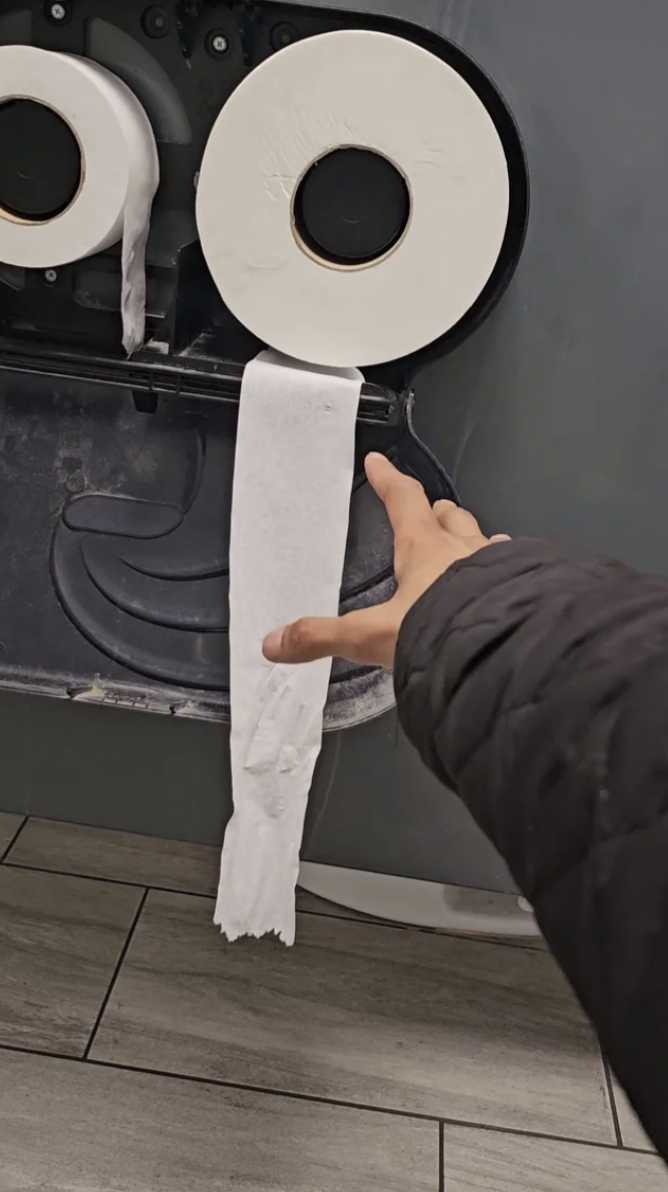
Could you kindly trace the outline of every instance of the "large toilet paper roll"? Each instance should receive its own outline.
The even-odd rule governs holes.
[[[0,261],[12,265],[40,269],[57,267],[87,257],[122,239],[122,288],[123,344],[131,353],[143,340],[146,289],[144,261],[152,201],[159,181],[158,155],[151,125],[139,100],[123,82],[106,69],[86,59],[27,46],[0,46],[0,105],[31,101],[44,106],[63,120],[76,140],[80,157],[79,185],[64,209],[44,218],[34,218],[0,205]]]
[[[493,121],[477,94],[453,68],[422,48],[394,36],[365,30],[344,30],[308,38],[282,50],[253,70],[227,100],[212,130],[202,161],[197,194],[197,218],[204,255],[224,302],[243,324],[273,348],[312,363],[330,366],[370,365],[406,355],[441,337],[469,310],[489,279],[499,255],[508,220],[509,182],[505,153]]]

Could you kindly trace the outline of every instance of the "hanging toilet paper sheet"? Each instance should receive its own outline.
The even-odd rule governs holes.
[[[81,158],[81,176],[78,190],[66,210],[47,220],[27,220],[0,207],[0,262],[17,266],[43,269],[56,267],[87,257],[122,240],[122,296],[123,344],[129,355],[141,344],[144,334],[146,289],[145,252],[152,203],[159,179],[158,153],[151,125],[139,100],[123,82],[106,69],[86,59],[25,45],[0,46],[0,104],[27,99],[46,105],[66,122],[78,142]]]
[[[328,366],[363,366],[392,360],[418,350],[447,332],[472,306],[494,270],[505,234],[509,209],[509,174],[503,145],[486,107],[463,77],[435,55],[399,37],[367,30],[342,30],[303,39],[265,60],[233,92],[216,120],[203,156],[197,192],[197,218],[204,255],[223,300],[239,320],[263,341],[293,357]],[[351,263],[320,252],[309,232],[304,187],[327,157],[346,148],[375,154],[388,180],[379,197],[384,219],[391,219],[386,203],[391,188],[400,209],[404,190],[406,210],[374,256]],[[349,209],[349,230],[363,236],[376,215],[362,193]]]
[[[267,352],[246,366],[242,385],[235,461],[230,550],[231,759],[234,812],[225,834],[215,921],[229,939],[275,932],[288,945],[295,937],[295,893],[305,813],[314,768],[321,746],[324,707],[330,678],[331,659],[300,666],[274,665],[263,659],[261,641],[270,630],[306,615],[336,616],[342,579],[354,466],[355,424],[363,376],[356,370],[313,369]]]

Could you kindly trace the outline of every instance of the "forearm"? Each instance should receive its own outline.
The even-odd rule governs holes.
[[[569,556],[543,544],[517,542],[486,548],[442,577],[412,610],[402,627],[397,658],[396,685],[401,723],[429,766],[458,793],[507,861],[519,887],[531,899],[544,934],[597,1028],[605,1050],[663,1155],[668,1153],[668,789],[668,582],[636,575],[616,563]]]
[[[566,866],[589,840],[593,826],[582,802],[596,800],[607,762],[608,736],[624,695],[646,660],[668,649],[668,581],[642,577],[612,561],[570,556],[546,543],[521,541],[491,546],[450,569],[416,604],[404,622],[398,645],[395,678],[400,720],[429,767],[458,792],[507,860],[518,882],[532,895],[547,860],[544,845],[555,846],[555,834],[562,836],[559,863]],[[564,805],[564,785],[572,792],[574,817]],[[568,823],[566,835],[558,829]]]

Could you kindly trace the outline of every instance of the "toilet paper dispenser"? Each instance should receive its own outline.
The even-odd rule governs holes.
[[[421,481],[432,499],[456,496],[448,476],[413,430],[413,381],[425,365],[455,348],[483,322],[503,295],[521,255],[528,215],[528,174],[521,138],[506,101],[481,68],[446,38],[409,22],[368,14],[275,3],[106,0],[18,0],[11,11],[0,5],[0,47],[23,45],[82,57],[108,70],[130,88],[148,115],[158,149],[161,180],[153,202],[146,254],[146,333],[143,345],[128,358],[121,347],[121,251],[119,243],[59,266],[35,268],[0,262],[0,502],[5,510],[0,530],[6,582],[0,597],[7,648],[0,661],[0,687],[203,718],[229,719],[227,556],[236,419],[243,370],[270,340],[255,337],[224,303],[203,253],[195,214],[200,172],[213,126],[227,102],[258,67],[288,53],[295,43],[340,30],[372,30],[411,42],[450,66],[473,90],[493,122],[508,169],[507,217],[498,255],[481,290],[460,319],[429,344],[380,364],[357,360],[365,378],[359,410],[350,531],[341,595],[342,609],[379,602],[393,589],[392,537],[380,505],[365,484],[362,463],[366,450],[383,450]],[[295,228],[307,250],[329,258],[334,266],[362,266],[401,237],[406,216],[404,185],[380,156],[340,146],[304,177],[294,205]],[[81,185],[81,164],[75,138],[52,109],[17,97],[3,103],[0,95],[0,207],[24,221],[53,219]],[[336,660],[325,726],[339,728],[380,712],[393,698],[386,677]],[[434,255],[432,271],[447,271],[449,262]]]
[[[224,103],[251,71],[295,41],[337,29],[369,28],[410,40],[452,66],[474,90],[494,122],[508,165],[509,200],[506,230],[496,264],[477,299],[456,325],[426,348],[390,362],[366,368],[359,419],[364,422],[397,424],[401,419],[403,401],[419,368],[458,345],[485,319],[503,293],[515,269],[523,245],[528,211],[528,176],[521,140],[511,112],[493,82],[463,51],[435,33],[408,22],[378,16],[271,3],[214,3],[113,4],[108,0],[46,0],[0,15],[0,45],[23,42],[66,53],[84,54],[127,83],[141,101],[152,123],[160,158],[160,187],[153,206],[146,258],[146,336],[144,345],[127,360],[120,347],[119,313],[120,270],[118,245],[58,268],[27,269],[0,263],[0,369],[54,378],[79,378],[96,385],[99,398],[116,386],[132,390],[138,410],[153,411],[161,395],[206,402],[238,402],[243,366],[264,346],[226,309],[204,261],[194,217],[199,170],[210,128]],[[295,223],[306,244],[333,261],[355,265],[373,259],[398,237],[407,218],[405,185],[398,171],[384,157],[345,147],[327,157],[303,180],[295,202]],[[78,187],[81,167],[75,138],[56,112],[25,99],[0,105],[0,207],[22,220],[46,220],[65,206]],[[433,261],[434,270],[449,268],[447,262]]]

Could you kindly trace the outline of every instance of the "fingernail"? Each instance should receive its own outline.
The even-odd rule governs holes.
[[[284,628],[279,628],[269,633],[264,639],[262,647],[264,656],[270,661],[278,661],[281,656],[284,632]]]

